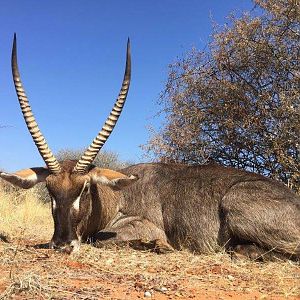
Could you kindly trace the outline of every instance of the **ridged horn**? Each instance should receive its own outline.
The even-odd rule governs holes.
[[[61,170],[60,166],[58,162],[49,148],[45,139],[39,128],[31,109],[29,102],[22,84],[18,67],[17,60],[17,47],[16,34],[14,34],[11,62],[12,68],[12,72],[14,83],[15,88],[21,109],[24,118],[28,129],[39,152],[51,173],[59,173]]]
[[[112,110],[109,115],[104,125],[101,130],[81,157],[74,168],[73,172],[84,173],[87,168],[93,161],[102,147],[105,143],[109,137],[115,126],[121,113],[126,100],[130,84],[131,74],[131,60],[130,45],[130,41],[128,38],[127,45],[126,64],[124,76],[121,89],[117,99]]]

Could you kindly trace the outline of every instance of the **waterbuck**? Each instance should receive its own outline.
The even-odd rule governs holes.
[[[125,74],[120,94],[105,124],[92,143],[78,161],[57,161],[48,146],[36,123],[20,80],[16,55],[16,39],[14,38],[12,57],[12,68],[16,91],[27,126],[37,147],[47,166],[19,171],[13,174],[0,173],[1,178],[19,187],[30,188],[40,182],[45,182],[51,198],[54,223],[54,233],[49,246],[68,252],[79,249],[80,242],[91,238],[99,245],[127,242],[134,247],[149,247],[158,252],[185,248],[197,253],[205,253],[223,250],[232,250],[255,259],[266,257],[266,253],[272,252],[276,256],[300,258],[300,198],[283,184],[260,175],[217,165],[193,166],[154,163],[133,165],[118,172],[95,167],[92,162],[112,131],[120,114],[126,98],[130,82],[131,66],[130,48],[128,42]]]

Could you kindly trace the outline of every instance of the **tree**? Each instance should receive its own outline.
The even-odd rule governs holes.
[[[257,172],[281,180],[296,189],[300,190],[300,162],[299,158],[300,146],[300,14],[299,2],[291,0],[255,0],[256,6],[252,13],[245,14],[238,18],[230,16],[230,24],[215,30],[207,52],[192,49],[187,55],[170,66],[167,83],[160,99],[161,111],[166,117],[166,121],[159,132],[154,132],[145,148],[155,156],[157,160],[170,162],[182,162],[190,164],[201,164],[211,160],[225,165]]]
[[[130,163],[121,161],[117,153],[110,151],[100,151],[94,160],[93,164],[99,167],[112,169],[115,170],[119,169],[124,168],[130,165]],[[84,152],[84,149],[77,150],[67,149],[61,149],[56,155],[57,159],[60,160],[68,160],[66,159],[75,160],[79,160]]]

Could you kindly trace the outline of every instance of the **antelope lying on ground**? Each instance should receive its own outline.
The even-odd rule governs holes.
[[[21,82],[17,64],[16,49],[16,39],[14,39],[12,58],[13,77],[17,94],[26,124],[39,151],[47,166],[19,171],[13,174],[0,173],[1,178],[19,187],[30,188],[40,182],[45,182],[52,200],[52,213],[54,221],[54,233],[49,247],[61,249],[69,253],[73,250],[79,250],[80,242],[92,238],[100,244],[127,242],[134,246],[152,247],[159,252],[168,250],[185,248],[198,253],[204,253],[222,250],[232,250],[255,259],[263,256],[267,251],[287,257],[300,258],[300,198],[281,183],[256,174],[216,165],[196,166],[189,166],[177,164],[139,164],[124,169],[119,172],[95,167],[92,163],[100,149],[108,138],[116,123],[125,102],[130,83],[131,65],[130,48],[128,43],[125,73],[120,94],[105,124],[79,161],[57,161],[48,146],[34,118]]]

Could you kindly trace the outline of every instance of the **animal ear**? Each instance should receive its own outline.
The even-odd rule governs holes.
[[[16,186],[26,189],[28,189],[32,187],[38,183],[41,182],[45,181],[45,180],[50,173],[48,169],[43,167],[37,167],[39,168],[34,168],[26,169],[18,171],[15,173],[10,173],[0,172],[0,178],[1,178]]]
[[[91,180],[94,183],[98,183],[110,186],[112,188],[115,190],[120,190],[125,187],[133,183],[138,180],[138,176],[136,175],[132,175],[128,176],[118,172],[108,169],[104,169],[96,167],[97,168],[92,169],[89,173]]]

